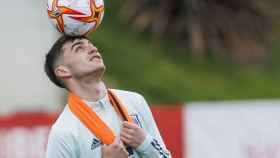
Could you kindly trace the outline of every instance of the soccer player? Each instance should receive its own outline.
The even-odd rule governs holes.
[[[85,36],[75,37],[63,36],[57,40],[46,56],[45,65],[45,71],[51,81],[58,86],[66,89],[69,93],[68,102],[64,109],[52,127],[49,136],[47,148],[47,158],[126,158],[130,157],[139,158],[170,158],[171,154],[166,148],[147,103],[142,96],[134,92],[112,89],[107,89],[102,80],[105,68],[101,55],[96,47]]]

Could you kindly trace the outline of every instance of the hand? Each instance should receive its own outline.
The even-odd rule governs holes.
[[[121,131],[120,138],[122,142],[129,146],[130,146],[135,149],[139,147],[144,141],[146,137],[146,132],[141,128],[136,125],[136,124],[125,121],[123,124],[123,127]]]
[[[119,140],[121,139],[116,138],[114,142],[112,144],[108,145],[103,145],[102,148],[102,158],[128,158],[128,153],[124,147],[123,143]]]

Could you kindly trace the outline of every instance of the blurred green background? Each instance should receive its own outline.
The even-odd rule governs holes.
[[[105,76],[105,81],[109,87],[134,91],[141,93],[147,99],[149,103],[156,105],[163,104],[172,104],[183,103],[193,101],[226,100],[266,99],[280,98],[280,67],[279,58],[280,45],[279,34],[280,30],[278,20],[277,6],[274,10],[266,9],[272,12],[267,16],[270,17],[268,32],[265,37],[269,37],[266,52],[265,60],[250,60],[250,54],[242,63],[235,60],[230,60],[226,57],[216,57],[215,53],[211,53],[212,49],[206,49],[207,54],[198,57],[193,53],[194,49],[189,46],[184,47],[176,40],[172,36],[156,36],[146,28],[140,31],[131,24],[133,20],[123,17],[123,9],[127,9],[132,4],[126,5],[128,1],[120,1],[105,1],[105,16],[101,25],[96,32],[91,34],[90,37],[97,46],[104,58],[107,69]],[[126,12],[133,12],[133,7]],[[191,19],[191,13],[188,14],[188,19]],[[218,1],[208,2],[209,3],[219,3]],[[191,37],[188,42],[191,43]]]

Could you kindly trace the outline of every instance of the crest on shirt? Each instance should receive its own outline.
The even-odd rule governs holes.
[[[102,144],[101,141],[97,140],[99,139],[94,138],[92,139],[91,150],[97,149],[96,148],[98,147]]]
[[[131,114],[133,115],[129,115],[132,119],[134,123],[136,123],[141,129],[142,127],[142,126],[141,122],[139,118],[140,118],[139,115],[135,114]]]

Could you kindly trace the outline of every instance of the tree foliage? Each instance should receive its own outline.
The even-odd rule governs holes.
[[[257,64],[264,63],[269,57],[269,50],[272,37],[271,38],[272,23],[271,8],[268,7],[269,1],[263,0],[126,0],[121,11],[122,16],[138,31],[151,33],[154,38],[161,39],[173,39],[180,47],[192,49],[191,55],[201,59],[209,56],[209,55],[241,64]]]

